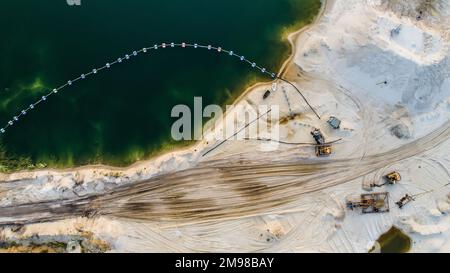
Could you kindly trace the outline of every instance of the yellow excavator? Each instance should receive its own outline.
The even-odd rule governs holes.
[[[381,187],[387,184],[392,185],[396,184],[401,181],[401,177],[399,173],[395,171],[393,171],[384,176],[384,183],[380,184],[374,183],[370,184],[370,187]]]
[[[395,171],[393,172],[392,172],[386,175],[385,178],[387,182],[387,183],[391,184],[395,184],[401,181],[401,177],[399,173]]]

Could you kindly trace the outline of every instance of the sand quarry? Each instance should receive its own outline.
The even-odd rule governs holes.
[[[213,133],[229,121],[240,127],[246,124],[234,110],[225,115],[231,119],[210,121],[204,139],[193,147],[164,155],[149,161],[139,162],[126,169],[90,166],[69,170],[46,170],[0,175],[0,208],[25,205],[33,202],[67,200],[99,194],[144,180],[165,183],[139,199],[130,197],[120,199],[109,206],[100,206],[99,215],[92,217],[76,216],[49,222],[28,224],[19,229],[15,226],[4,226],[0,231],[1,240],[23,240],[34,235],[68,237],[87,233],[109,244],[109,252],[369,252],[378,237],[395,225],[413,239],[412,252],[450,252],[450,246],[450,139],[450,0],[331,0],[323,2],[323,9],[313,24],[289,36],[295,52],[282,69],[282,75],[300,88],[323,119],[317,119],[292,86],[279,80],[268,98],[263,99],[264,92],[272,87],[272,82],[259,84],[246,91],[235,103],[251,109],[262,104],[279,105],[280,118],[268,117],[267,124],[279,124],[279,140],[292,143],[311,143],[311,128],[320,128],[328,140],[343,139],[334,145],[333,156],[318,160],[312,147],[255,140],[271,134],[250,129],[253,140],[229,141],[206,156],[201,156],[214,145]],[[390,192],[390,213],[364,214],[346,209],[346,197],[370,192]],[[383,175],[393,170],[401,172],[402,182],[373,189],[367,185],[381,181]],[[131,201],[135,204],[151,203],[153,208],[140,214],[112,208]],[[406,194],[423,194],[400,210],[394,203]],[[32,219],[35,215],[22,218],[0,213],[0,223]],[[332,115],[342,120],[341,130],[334,130],[325,122]],[[168,207],[163,196],[178,196],[184,201]],[[189,179],[170,173],[188,169]],[[240,160],[254,164],[255,168],[239,168]],[[215,164],[228,165],[235,170],[218,169]],[[203,211],[201,207],[211,209],[214,214]]]

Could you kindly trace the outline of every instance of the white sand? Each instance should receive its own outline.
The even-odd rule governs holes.
[[[260,84],[248,90],[236,103],[249,107],[267,102],[281,106],[281,117],[292,112],[302,114],[301,118],[293,120],[280,127],[280,139],[289,142],[311,142],[310,130],[314,127],[320,128],[329,140],[344,138],[335,148],[333,159],[359,158],[393,150],[430,133],[447,122],[450,116],[450,67],[449,63],[450,27],[450,1],[437,0],[432,9],[424,13],[422,20],[416,21],[419,0],[390,2],[382,0],[335,0],[326,2],[324,13],[313,25],[295,38],[295,54],[287,66],[286,76],[302,89],[323,118],[333,115],[343,120],[341,131],[331,130],[324,121],[318,121],[293,89],[285,84],[279,82],[277,90],[263,103],[262,95],[272,84]],[[365,252],[372,247],[374,240],[393,225],[397,225],[415,240],[412,251],[450,252],[450,218],[449,187],[443,186],[450,182],[449,140],[437,147],[344,184],[299,197],[288,209],[236,219],[196,224],[167,225],[163,222],[137,223],[103,218],[90,220],[74,219],[51,223],[29,225],[22,237],[37,233],[42,235],[76,233],[73,226],[80,225],[113,244],[115,251],[226,251]],[[0,204],[5,205],[79,195],[101,191],[120,183],[130,183],[135,180],[192,166],[197,162],[236,153],[261,151],[268,148],[257,141],[229,142],[206,158],[200,155],[214,145],[208,132],[204,141],[189,149],[164,155],[156,159],[138,163],[129,168],[85,167],[75,170],[59,171],[49,170],[0,176],[3,181],[24,180],[22,187],[0,194]],[[391,170],[399,170],[403,179],[400,184],[377,189],[391,193],[391,213],[366,215],[345,209],[345,197],[364,192],[363,185],[380,180],[381,176]],[[393,204],[406,193],[417,194],[429,190],[434,192],[421,196],[401,210]],[[316,160],[312,148],[299,148],[295,157]],[[399,139],[392,132],[395,127],[404,137]],[[17,236],[8,231],[2,231],[5,236]],[[238,124],[243,125],[244,121],[237,119]]]

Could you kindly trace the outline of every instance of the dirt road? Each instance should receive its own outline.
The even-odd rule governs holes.
[[[184,170],[155,177],[148,180],[125,184],[109,191],[74,199],[52,200],[7,207],[0,207],[0,225],[23,224],[46,221],[52,221],[77,216],[92,217],[96,215],[104,215],[129,219],[146,221],[155,220],[183,224],[216,220],[231,219],[269,213],[290,208],[301,195],[317,191],[351,181],[357,178],[436,148],[450,138],[450,120],[439,129],[424,137],[391,151],[361,158],[308,161],[295,159],[296,147],[285,151],[285,161],[275,161],[270,153],[232,155],[209,160],[194,167]],[[12,185],[2,187],[3,191],[14,190]]]

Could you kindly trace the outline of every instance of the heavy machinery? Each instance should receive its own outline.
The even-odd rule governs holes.
[[[353,197],[347,198],[346,207],[352,210],[356,208],[361,208],[363,214],[370,213],[378,213],[389,212],[389,192],[382,192],[380,193],[362,194],[358,197]]]
[[[392,185],[397,183],[401,181],[401,177],[399,173],[395,171],[390,173],[386,175],[384,176],[386,177],[384,177],[387,182],[387,183],[392,184]]]
[[[423,195],[433,192],[435,190],[430,190],[428,191],[413,195],[407,194],[406,194],[398,201],[396,203],[401,210],[406,204],[407,204],[411,202],[417,200],[415,199]],[[446,186],[445,184],[444,188]]]
[[[331,116],[327,122],[333,129],[339,129],[341,124],[341,121],[337,118],[333,116]]]
[[[412,201],[414,201],[414,197],[408,194],[407,194],[398,201],[396,203],[401,210],[406,204],[407,204]]]
[[[325,139],[322,133],[319,129],[314,129],[311,133],[317,144],[316,148],[315,146],[316,156],[319,157],[325,157],[331,155],[332,151],[331,144],[326,144]]]
[[[399,173],[395,171],[389,173],[383,177],[384,183],[380,184],[378,184],[374,183],[370,184],[370,187],[381,187],[387,184],[392,185],[393,185],[401,181],[401,177]]]
[[[332,151],[331,145],[319,145],[315,147],[316,152],[316,156],[319,157],[326,157],[331,155]]]
[[[318,145],[324,145],[325,143],[325,139],[322,133],[319,129],[314,129],[311,133],[311,134],[315,140]]]

